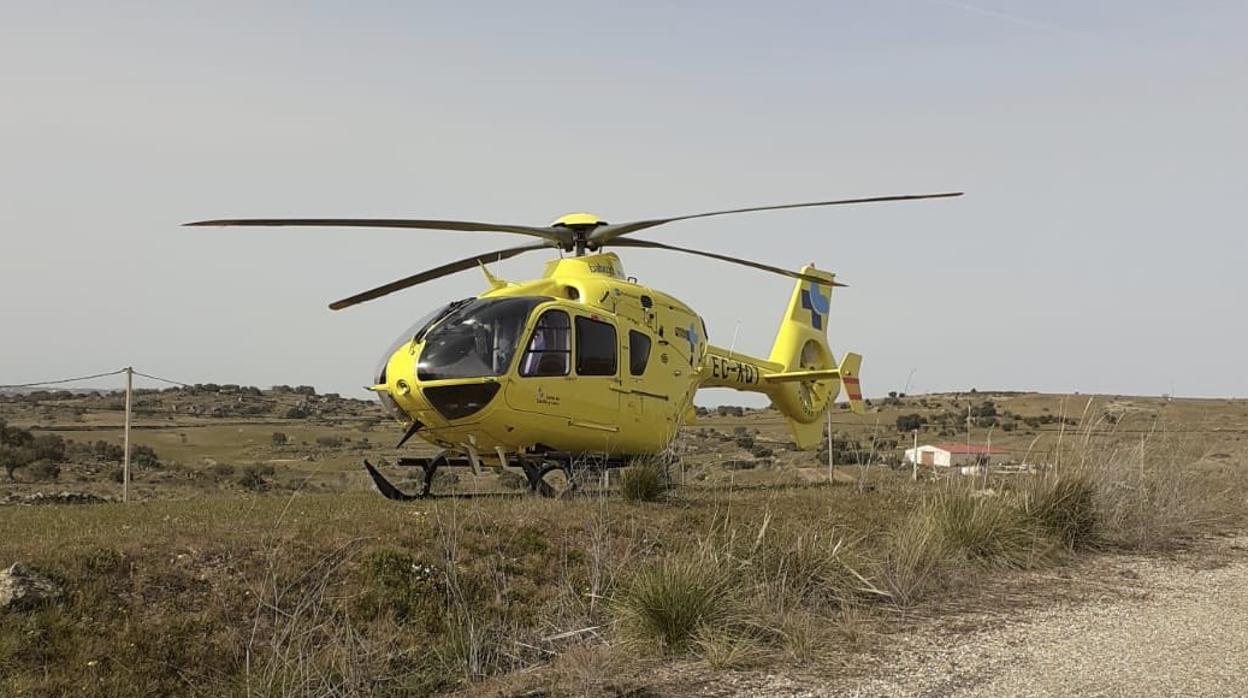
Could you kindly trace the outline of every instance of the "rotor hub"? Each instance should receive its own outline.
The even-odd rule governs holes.
[[[606,221],[591,213],[582,212],[563,215],[552,223],[550,227],[559,228],[564,228],[572,231],[573,237],[571,243],[563,248],[568,251],[574,251],[579,256],[584,255],[587,249],[596,250],[598,246],[589,244],[589,236],[597,228],[608,225]]]

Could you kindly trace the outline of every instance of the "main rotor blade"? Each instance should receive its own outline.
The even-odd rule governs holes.
[[[548,245],[528,245],[489,252],[480,254],[443,265],[384,285],[329,304],[331,310],[340,310],[367,301],[372,300],[429,281],[475,267],[479,265],[510,258],[525,252],[547,249]]]
[[[696,255],[745,266],[789,277],[826,285],[830,282],[825,278],[752,261],[709,252],[674,246],[656,242],[631,238],[623,238],[611,242],[611,246],[621,246],[658,249],[673,251]],[[844,287],[848,285],[833,281],[831,286]]]
[[[600,227],[589,236],[590,244],[600,246],[620,236],[677,221],[733,214],[763,211],[867,203],[953,197],[961,196],[964,192],[949,192],[945,193],[885,196],[804,203],[774,205],[734,209],[658,219],[653,219]]]
[[[387,219],[357,219],[318,218],[280,219],[221,219],[198,221],[182,224],[191,227],[218,226],[257,226],[346,227],[406,228],[472,232],[500,232],[515,233],[539,237],[563,245],[571,243],[571,231],[558,228],[445,220]]]

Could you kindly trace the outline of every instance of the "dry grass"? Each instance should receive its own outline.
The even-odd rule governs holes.
[[[625,639],[643,645],[653,645],[660,653],[672,655],[687,653],[699,631],[722,624],[733,612],[734,601],[729,576],[704,556],[681,555],[661,558],[642,567],[627,580],[615,597],[620,632]]]
[[[620,493],[626,502],[658,502],[668,494],[670,488],[664,456],[635,459],[623,472],[620,481]]]
[[[760,490],[682,490],[681,497],[658,506],[604,497],[550,501],[531,497],[443,500],[397,505],[366,495],[251,496],[92,507],[0,508],[3,530],[33,532],[0,541],[0,567],[20,559],[65,585],[65,599],[27,613],[0,612],[0,693],[292,695],[415,695],[507,685],[562,695],[619,694],[644,685],[651,664],[673,654],[724,669],[841,661],[830,656],[868,645],[896,607],[936,606],[970,579],[1048,564],[1059,556],[1103,545],[1159,549],[1212,520],[1208,504],[1245,501],[1231,470],[1214,488],[1174,467],[1202,455],[1162,439],[1102,442],[1076,434],[1065,444],[1060,468],[985,494],[944,483],[914,484],[881,471],[871,492],[831,486]]]
[[[1023,514],[1050,535],[1068,551],[1078,551],[1092,548],[1100,542],[1102,520],[1098,504],[1098,489],[1096,481],[1085,471],[1069,469],[1065,471],[1048,472],[1028,479],[1021,491],[1021,507]]]

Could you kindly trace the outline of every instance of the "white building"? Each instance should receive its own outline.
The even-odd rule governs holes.
[[[949,468],[956,467],[975,466],[989,462],[995,456],[1002,456],[1002,452],[986,446],[950,443],[942,443],[931,445],[923,445],[916,448],[906,449],[904,457],[907,463],[917,463],[924,466]]]

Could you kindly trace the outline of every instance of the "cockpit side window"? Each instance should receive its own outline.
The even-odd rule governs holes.
[[[616,374],[618,346],[615,326],[610,323],[579,316],[575,318],[577,345],[577,374],[584,376],[610,376]]]
[[[565,311],[552,309],[544,312],[537,322],[520,364],[520,375],[525,377],[548,376],[567,376],[570,370],[571,338],[569,317]]]
[[[633,330],[629,330],[630,376],[640,376],[644,375],[648,362],[651,346],[651,340],[646,334]]]

